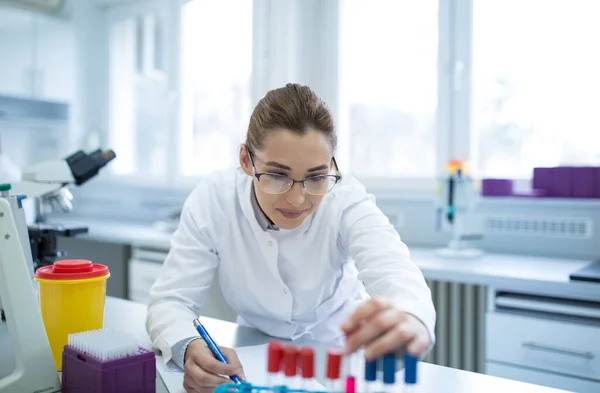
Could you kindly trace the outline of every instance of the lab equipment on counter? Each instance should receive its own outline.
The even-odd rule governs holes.
[[[21,181],[13,183],[13,195],[24,195],[36,201],[35,223],[28,227],[32,251],[34,268],[50,265],[55,261],[64,257],[64,253],[57,249],[57,237],[71,237],[89,232],[87,227],[68,227],[58,224],[51,225],[46,223],[46,216],[54,210],[59,209],[65,212],[70,212],[73,208],[72,204],[73,196],[66,186],[71,184],[79,186],[85,183],[97,175],[101,169],[116,157],[114,151],[98,149],[88,154],[80,150],[63,159],[46,161],[24,169],[22,173]]]
[[[156,393],[156,358],[153,351],[140,347],[134,337],[126,333],[113,330],[103,329],[68,335],[68,344],[64,348],[62,357],[63,371],[62,377],[63,393]]]
[[[235,384],[227,384],[218,386],[213,393],[256,393],[260,392],[289,393],[346,393],[365,392],[398,392],[403,393],[413,392],[417,384],[417,376],[418,358],[404,352],[404,380],[402,384],[398,384],[396,379],[397,363],[397,354],[392,353],[372,362],[365,362],[364,369],[364,388],[358,388],[359,384],[355,373],[358,369],[356,363],[351,360],[356,358],[356,354],[346,356],[347,365],[351,368],[345,371],[346,382],[351,381],[342,388],[341,383],[329,384],[322,389],[308,388],[297,388],[287,385],[287,379],[283,379],[283,384],[274,384],[267,386],[259,386],[246,382]],[[299,351],[292,345],[285,346],[273,341],[267,348],[267,368],[269,375],[269,380],[280,380],[274,377],[275,370],[281,370],[285,375],[292,374],[285,363],[285,355],[286,349],[291,348],[295,354]],[[340,351],[331,350],[327,352],[326,378],[331,381],[341,381],[341,370],[342,356]],[[294,362],[294,367],[299,366],[303,369],[307,365],[313,368],[314,360]],[[383,371],[381,382],[377,378],[377,364],[381,359]],[[283,348],[284,355],[282,358],[279,348]],[[310,368],[309,376],[315,372]],[[304,353],[312,353],[306,349]],[[309,383],[304,386],[311,386]]]
[[[57,370],[61,372],[63,347],[67,345],[69,334],[100,329],[103,327],[104,309],[106,294],[106,282],[110,275],[109,269],[105,265],[95,264],[88,260],[63,260],[55,262],[52,266],[45,266],[38,269],[35,274],[35,279],[39,284],[39,294],[40,310],[56,366]]]
[[[600,261],[596,261],[570,274],[570,280],[591,282],[596,283],[600,283]]]
[[[483,238],[483,220],[476,210],[478,197],[474,179],[468,174],[466,164],[459,160],[452,160],[446,166],[447,177],[440,181],[439,203],[437,209],[437,231],[451,231],[452,237],[446,248],[436,250],[439,256],[455,258],[478,258],[484,253],[472,243]]]
[[[90,154],[79,151],[64,159],[53,160],[22,170],[22,180],[11,184],[0,185],[0,329],[0,393],[10,393],[15,392],[30,393],[37,392],[52,393],[60,390],[57,369],[52,357],[52,353],[37,300],[37,284],[34,280],[34,265],[27,224],[22,201],[26,198],[40,198],[60,207],[64,210],[70,210],[72,197],[65,187],[70,184],[81,185],[96,175],[101,168],[116,157],[112,150],[104,151],[98,150]]]
[[[313,386],[315,373],[314,372],[314,360],[315,354],[313,349],[309,347],[301,348],[299,352],[300,358],[301,372],[302,382],[301,389],[310,389],[310,386]]]
[[[330,391],[341,391],[342,389],[341,371],[342,355],[340,351],[331,349],[327,352],[326,375],[326,388]]]
[[[38,308],[36,293],[32,284],[33,267],[31,259],[31,251],[27,242],[27,229],[25,215],[21,202],[23,198],[9,195],[10,185],[0,185],[0,296],[3,300],[2,306],[6,316],[6,321],[0,323],[0,393],[35,393],[39,392],[52,393],[60,391],[60,383],[41,315]]]
[[[557,167],[537,167],[533,169],[533,174],[530,186],[526,190],[518,192],[513,191],[513,180],[509,179],[484,179],[482,183],[482,196],[493,197],[560,198],[595,199],[600,199],[600,167],[582,166],[559,166]]]
[[[559,166],[557,167],[537,167],[533,169],[532,189],[542,192],[544,197],[555,198],[600,198],[600,167],[574,167]]]

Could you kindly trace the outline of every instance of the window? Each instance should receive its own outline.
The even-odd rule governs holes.
[[[407,1],[370,1],[346,0],[340,2],[339,35],[339,113],[338,117],[341,153],[346,155],[344,170],[352,172],[356,177],[433,177],[436,169],[436,128],[438,65],[438,3],[433,0]]]
[[[168,173],[169,145],[172,136],[170,122],[170,105],[167,79],[160,67],[163,63],[157,58],[164,56],[160,19],[157,12],[146,10],[137,14],[118,17],[114,17],[109,26],[108,38],[109,44],[109,133],[110,146],[118,153],[118,158],[111,166],[112,172],[118,175],[133,175],[143,178],[165,177]]]
[[[225,0],[221,1],[204,1],[196,0],[183,5],[181,25],[181,113],[178,166],[180,174],[185,176],[200,175],[236,165],[238,158],[238,146],[243,143],[251,110],[252,42],[252,1]]]
[[[473,2],[473,74],[472,129],[478,159],[476,163],[481,175],[521,178],[530,178],[534,166],[577,165],[600,165],[600,118],[596,115],[600,104],[600,59],[597,49],[600,35],[600,6],[596,0],[569,0],[555,1],[533,0],[487,0]]]

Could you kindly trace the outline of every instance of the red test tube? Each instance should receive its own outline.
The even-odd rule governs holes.
[[[281,373],[283,362],[283,348],[282,344],[276,341],[273,341],[268,344],[268,380],[267,382],[269,387],[279,386],[283,384],[282,383]]]
[[[313,349],[308,347],[300,349],[300,357],[302,372],[302,383],[301,388],[305,390],[310,390],[312,386],[313,382],[314,374],[314,358],[315,354]]]
[[[327,373],[326,371],[327,384],[326,388],[331,392],[341,392],[341,364],[342,354],[338,351],[332,350],[327,351]]]
[[[284,348],[283,353],[283,360],[285,379],[285,385],[290,389],[298,389],[299,385],[297,377],[298,357],[298,350],[295,346],[291,345]]]

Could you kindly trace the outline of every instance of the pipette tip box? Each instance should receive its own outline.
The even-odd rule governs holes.
[[[63,350],[62,367],[62,393],[156,393],[156,358],[154,352],[137,346],[135,350],[129,350],[125,355],[116,357],[114,355],[107,358],[105,354],[91,350],[86,346],[76,345],[66,345]],[[99,343],[91,345],[102,345]]]

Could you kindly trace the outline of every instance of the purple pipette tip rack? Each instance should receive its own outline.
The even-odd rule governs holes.
[[[66,345],[63,352],[62,377],[62,393],[156,393],[156,360],[154,352],[141,348],[137,354],[117,359],[102,361],[92,356]]]

